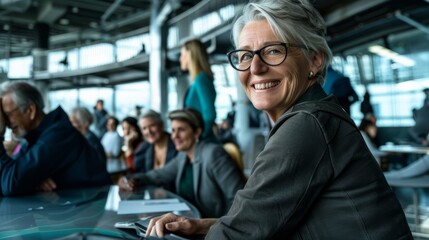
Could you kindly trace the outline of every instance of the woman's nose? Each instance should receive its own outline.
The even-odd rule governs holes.
[[[258,74],[267,70],[269,66],[262,61],[260,57],[260,56],[255,54],[253,58],[252,59],[250,67],[250,72],[253,74]]]

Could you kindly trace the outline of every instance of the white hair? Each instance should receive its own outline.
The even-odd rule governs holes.
[[[332,53],[325,39],[326,31],[325,22],[320,14],[308,0],[263,0],[258,2],[251,2],[244,7],[242,15],[237,18],[233,27],[232,36],[235,46],[238,46],[238,38],[240,33],[246,24],[252,21],[266,20],[277,37],[283,41],[289,43],[298,44],[306,46],[309,51],[303,51],[306,58],[310,60],[312,53],[320,53],[324,56],[324,60],[321,72],[317,75],[317,80],[322,86],[325,79],[327,68],[330,64],[332,59]]]

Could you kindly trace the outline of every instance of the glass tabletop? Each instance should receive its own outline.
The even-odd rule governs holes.
[[[178,214],[196,218],[201,217],[199,212],[194,206],[175,194],[161,188],[149,187],[141,188],[134,192],[127,192],[119,191],[118,186],[106,186],[97,188],[70,189],[53,192],[41,193],[29,196],[0,198],[0,239],[53,239],[62,237],[77,233],[89,233],[129,239],[139,238],[128,231],[121,230],[115,227],[115,223],[146,218],[146,217],[159,215],[165,212],[161,212],[146,214],[123,214],[119,215],[117,212],[120,201],[152,199],[162,199],[177,198],[180,202],[184,202],[189,206],[190,210],[176,212]]]

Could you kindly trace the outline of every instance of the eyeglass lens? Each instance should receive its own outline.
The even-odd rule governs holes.
[[[286,59],[287,53],[287,47],[283,44],[271,44],[273,45],[268,45],[260,49],[255,51],[247,50],[237,50],[233,51],[228,54],[229,60],[232,65],[235,69],[243,71],[243,70],[247,70],[250,66],[255,55],[258,55],[265,64],[272,66],[276,66],[282,63]]]

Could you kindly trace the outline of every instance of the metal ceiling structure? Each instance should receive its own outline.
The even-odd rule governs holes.
[[[32,49],[37,47],[37,28],[40,23],[49,24],[49,49],[61,48],[103,40],[108,41],[115,36],[135,30],[149,25],[151,0],[0,0],[0,45],[5,47],[0,49],[0,58],[20,56],[31,54]],[[177,8],[169,17],[173,17],[190,8],[198,1],[192,0],[181,0]]]
[[[113,37],[149,25],[151,0],[0,0],[0,46],[0,58],[6,58],[31,54],[32,49],[37,47],[36,30],[38,23],[46,23],[50,26],[49,31],[50,38],[49,49],[55,49],[93,41],[108,40]],[[334,51],[340,51],[369,40],[414,27],[395,16],[396,12],[426,27],[429,22],[429,3],[423,0],[354,0],[313,0],[314,4],[325,18],[329,27],[328,30],[329,40]],[[200,1],[196,0],[179,0],[174,2],[179,5],[170,18],[183,12],[192,7]]]
[[[109,42],[129,32],[150,26],[150,8],[153,0],[0,0],[0,59],[4,59],[32,54],[33,49],[40,47],[40,26],[47,28],[44,33],[49,37],[49,43],[46,49],[56,49],[76,46],[102,41]],[[428,37],[429,13],[429,2],[422,0],[311,0],[326,19],[328,30],[328,41],[334,53],[341,54],[352,49],[378,39],[384,39],[385,44],[389,44],[389,36],[414,29],[425,33]],[[159,0],[162,6],[169,3],[171,12],[167,17],[171,19],[184,13],[200,3],[210,1],[186,0]],[[231,47],[229,31],[223,31],[216,36],[216,49],[213,53],[222,53],[227,49]],[[395,39],[401,46],[410,45],[414,47],[429,48],[427,38],[420,41],[412,40],[404,35],[404,37]],[[117,74],[118,72],[111,69],[124,67],[119,65],[110,67],[110,72],[90,72],[84,74],[93,74],[104,78],[113,79],[109,74]],[[219,0],[215,2],[226,5],[230,2],[241,2],[237,1]],[[57,78],[68,78],[71,73],[65,73]],[[113,81],[109,84],[120,83]],[[160,15],[164,14],[160,10]],[[248,1],[240,1],[244,3]]]

